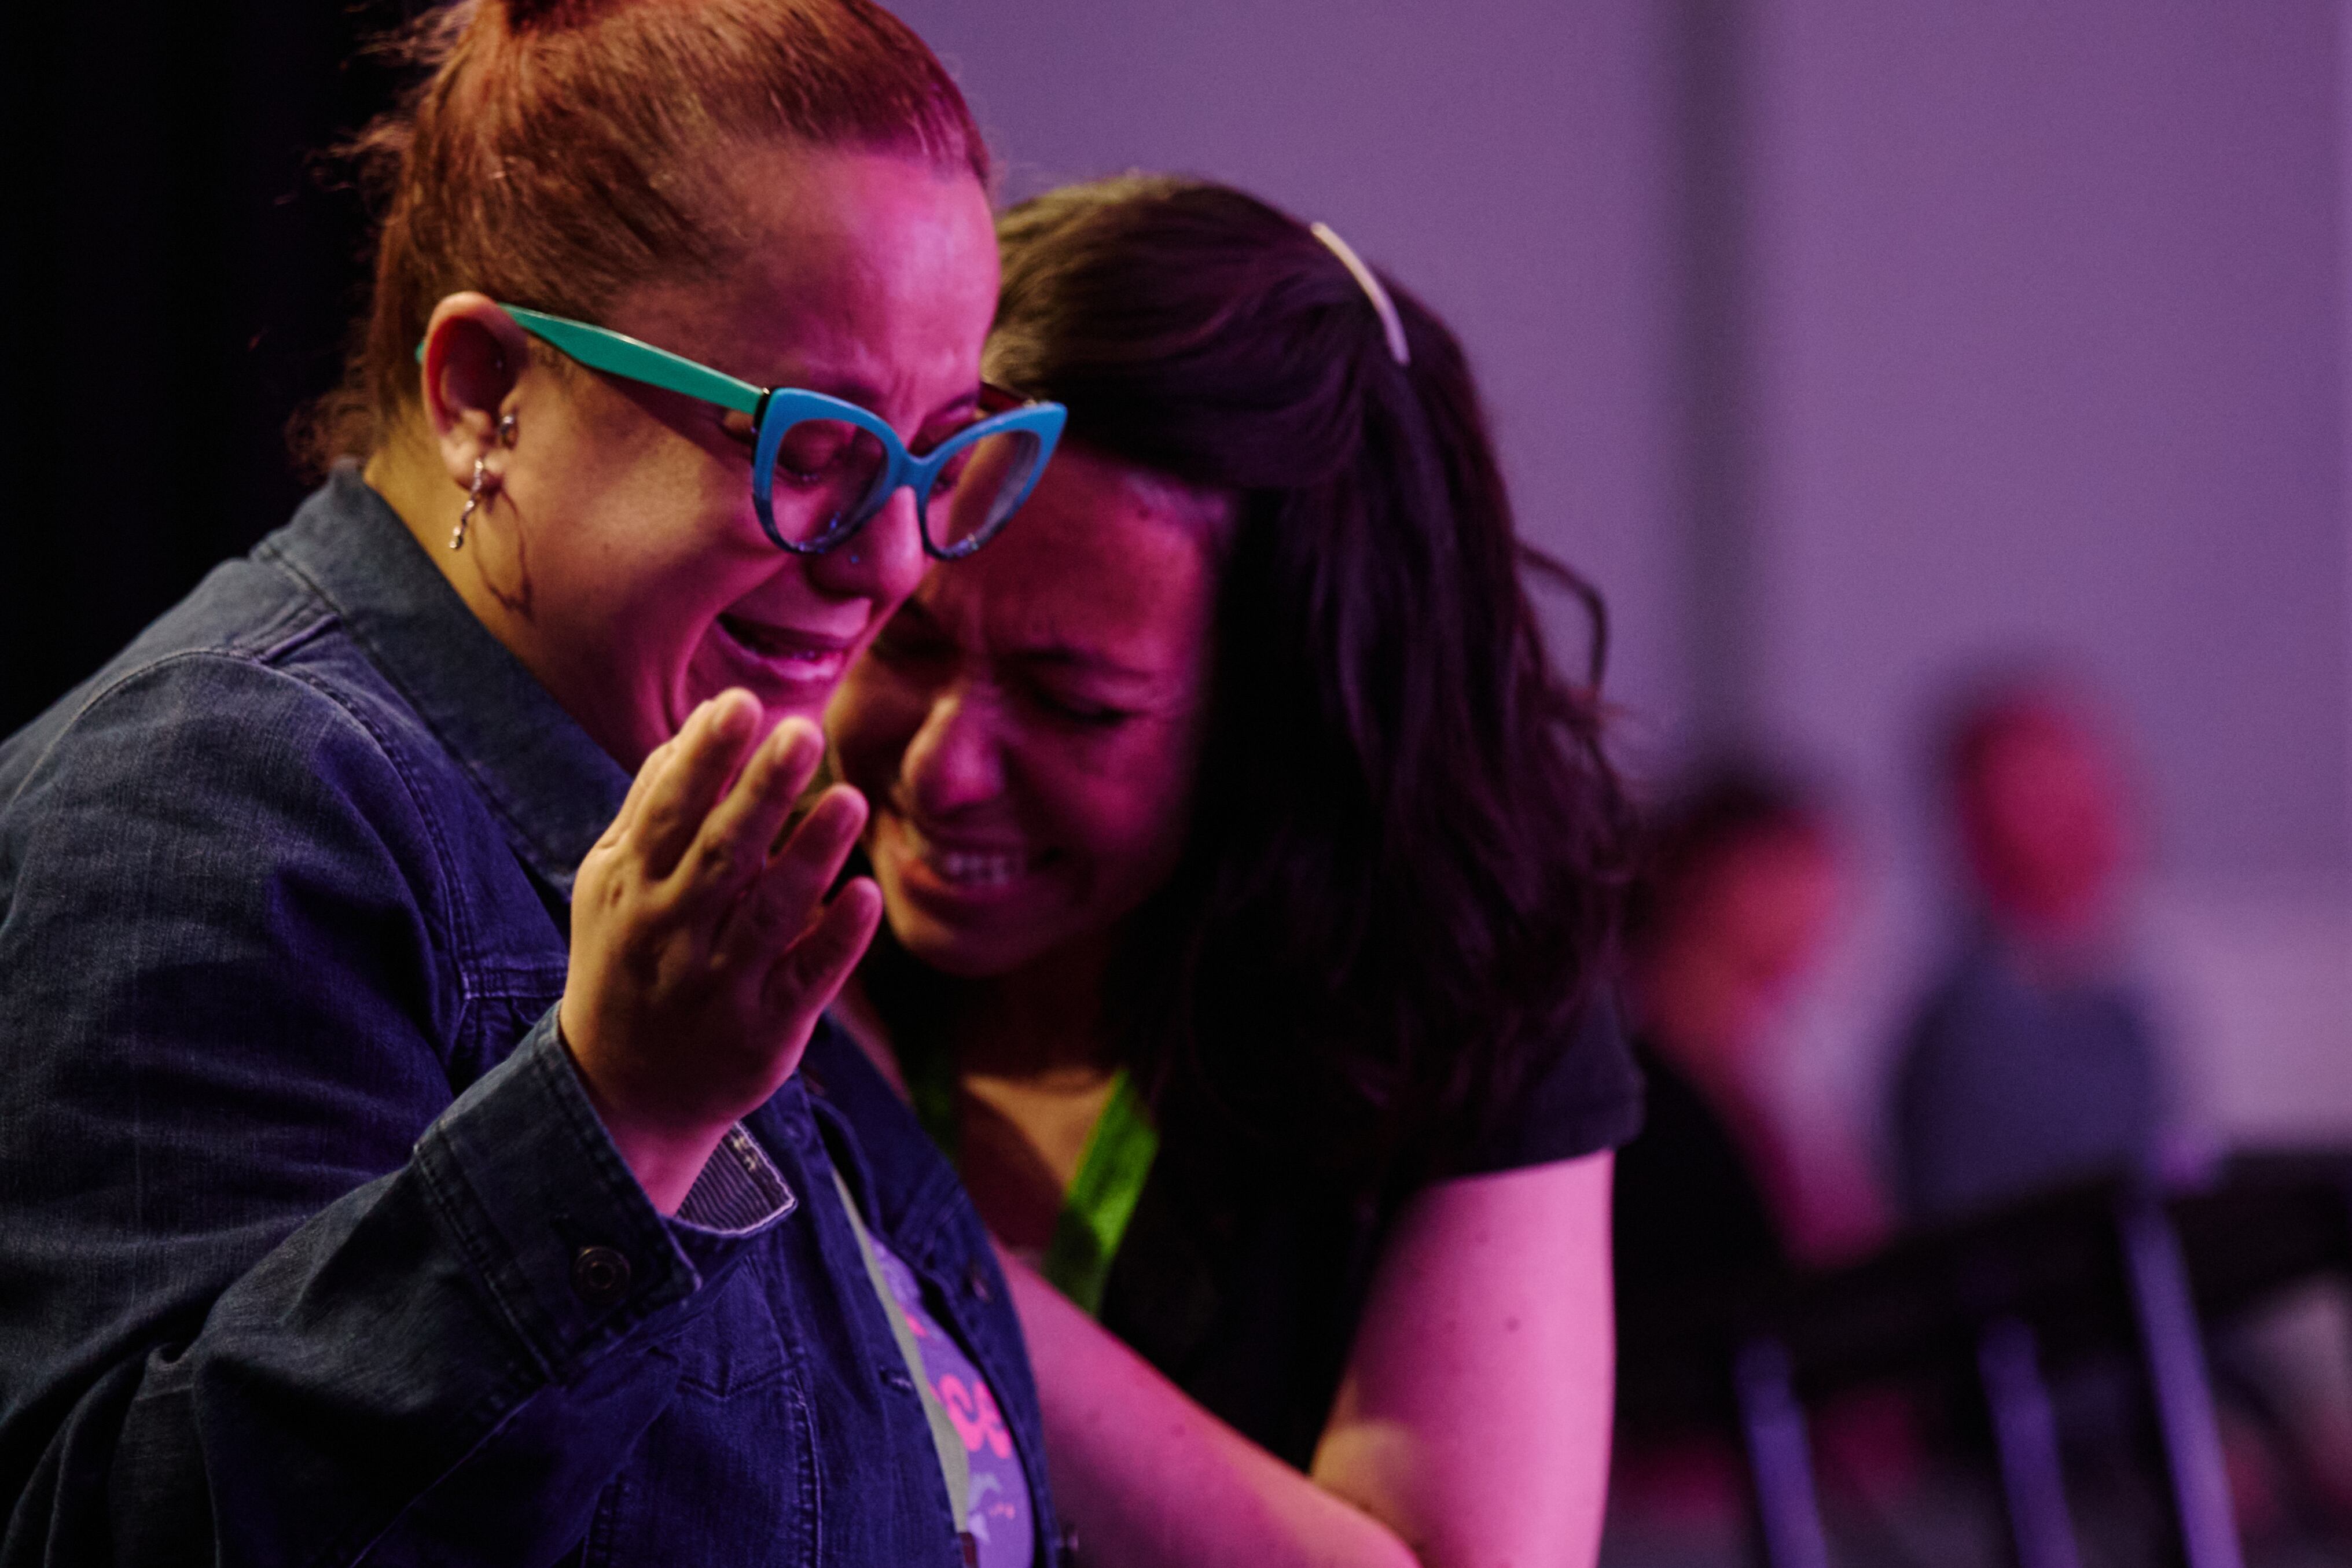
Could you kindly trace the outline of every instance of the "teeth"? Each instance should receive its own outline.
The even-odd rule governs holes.
[[[943,880],[962,887],[978,889],[998,886],[1013,882],[1028,869],[1030,857],[1019,852],[970,852],[947,850],[929,843],[909,826],[907,832],[918,855]]]
[[[764,659],[813,665],[821,664],[840,658],[837,651],[797,645],[779,645],[779,640],[760,628],[722,615],[719,620],[721,630],[740,646]]]
[[[964,886],[985,887],[1004,884],[1018,876],[1023,868],[1022,856],[998,853],[977,853],[933,851],[928,858],[943,879]]]

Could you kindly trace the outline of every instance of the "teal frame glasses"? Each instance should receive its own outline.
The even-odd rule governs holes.
[[[611,329],[513,305],[500,305],[524,329],[590,369],[682,394],[751,417],[753,422],[752,496],[761,526],[777,548],[800,555],[820,555],[845,542],[878,512],[901,486],[914,488],[921,542],[928,556],[944,560],[967,557],[992,538],[1026,499],[1053,454],[1067,418],[1061,404],[1037,401],[986,415],[918,457],[881,417],[853,402],[793,387],[763,388]],[[829,492],[834,509],[807,538],[789,538],[773,515],[780,459],[787,464],[787,484]],[[929,503],[943,482],[951,490],[967,473],[985,473],[992,488],[971,497],[951,497],[944,539],[934,536]],[[821,468],[806,473],[792,466],[786,443],[796,428],[820,434],[813,444]]]

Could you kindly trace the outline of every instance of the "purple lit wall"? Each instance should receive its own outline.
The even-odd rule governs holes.
[[[2151,951],[2174,980],[2218,1120],[2242,1128],[2352,1127],[2352,529],[2347,529],[2346,23],[2338,0],[2089,0],[1888,5],[1864,0],[1467,0],[1449,6],[1223,0],[1144,7],[1043,0],[1009,7],[913,0],[897,7],[950,58],[1010,167],[1008,194],[1136,165],[1228,177],[1334,225],[1453,319],[1483,374],[1528,531],[1602,583],[1620,625],[1614,682],[1642,763],[1739,735],[1816,765],[1845,789],[1874,887],[1848,984],[1824,1015],[1820,1093],[1866,1102],[1874,1041],[1937,939],[1935,850],[1919,805],[1917,748],[1924,709],[1950,678],[1986,659],[2044,653],[2078,664],[2130,737],[2152,800]]]
[[[2266,878],[2352,868],[2352,802],[2346,774],[2347,695],[2338,13],[2333,0],[2266,0],[2262,5],[1980,0],[1962,8],[1808,0],[1764,6],[1759,43],[1758,280],[1768,687],[1774,724],[1856,773],[1892,785],[1885,747],[1937,678],[1972,659],[2036,645],[2075,657],[2121,705],[2155,787],[2163,865],[2200,876]]]

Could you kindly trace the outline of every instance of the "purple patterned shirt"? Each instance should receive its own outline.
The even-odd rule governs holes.
[[[1028,1568],[1034,1557],[1034,1531],[1024,1469],[987,1383],[954,1340],[924,1308],[919,1284],[910,1270],[876,1236],[872,1244],[880,1270],[917,1342],[927,1377],[963,1443],[970,1458],[969,1511],[964,1528],[977,1540],[979,1568]]]

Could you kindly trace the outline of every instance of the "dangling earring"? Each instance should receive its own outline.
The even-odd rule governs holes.
[[[448,548],[454,551],[462,549],[467,527],[488,487],[491,487],[484,459],[477,457],[467,499],[450,538]],[[502,446],[510,448],[514,442],[517,421],[515,413],[509,412],[501,417],[496,431],[498,442]]]
[[[454,551],[462,549],[468,523],[479,504],[488,483],[485,460],[477,457],[467,499],[450,538],[448,548]]]

